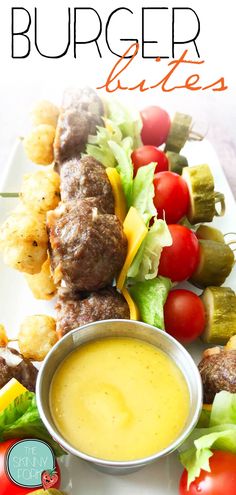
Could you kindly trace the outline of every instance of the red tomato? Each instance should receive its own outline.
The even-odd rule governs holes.
[[[178,289],[170,292],[164,307],[164,312],[165,330],[179,341],[186,342],[190,342],[198,337],[204,330],[206,321],[205,318],[205,309],[202,300],[197,295],[192,292],[187,290]]]
[[[25,488],[18,486],[12,481],[11,481],[6,472],[5,467],[5,460],[8,452],[11,446],[20,441],[20,439],[12,439],[4,442],[0,442],[0,495],[25,495],[38,489],[39,488]],[[58,465],[56,462],[56,471],[58,475],[58,482],[52,487],[59,489],[60,485],[60,470]]]
[[[136,175],[139,168],[152,162],[157,162],[157,165],[155,169],[155,173],[168,170],[169,166],[168,158],[163,151],[159,150],[154,146],[149,146],[147,145],[134,150],[131,156],[132,161],[134,170],[134,176]]]
[[[151,106],[141,111],[141,115],[143,126],[141,133],[142,140],[144,145],[153,145],[158,147],[166,141],[171,125],[171,121],[169,116],[167,112],[161,108],[157,106]]]
[[[200,476],[193,481],[190,485],[189,490],[187,490],[187,472],[184,470],[180,480],[179,491],[180,495],[236,495],[236,455],[230,452],[218,451],[214,451],[213,456],[209,459],[211,472],[201,471]]]
[[[157,210],[159,218],[165,218],[166,222],[171,224],[176,223],[187,214],[190,199],[189,196],[189,191],[186,183],[182,177],[175,173],[168,171],[157,173],[154,177],[154,190],[155,188],[154,204]]]
[[[172,245],[168,247],[164,247],[162,251],[158,270],[158,274],[169,278],[173,281],[182,281],[190,278],[196,269],[199,261],[199,244],[196,235],[189,229],[184,226],[178,225],[169,225],[168,227],[172,237]]]

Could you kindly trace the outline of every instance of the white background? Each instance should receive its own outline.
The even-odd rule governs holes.
[[[110,42],[113,49],[123,53],[129,42],[118,41],[122,38],[141,38],[141,7],[169,7],[168,11],[146,14],[145,35],[147,40],[157,40],[159,45],[147,45],[147,53],[162,54],[170,54],[171,32],[171,7],[192,7],[198,14],[201,24],[201,31],[197,42],[201,57],[205,61],[205,65],[198,67],[202,82],[209,83],[223,75],[229,88],[226,92],[191,92],[184,89],[164,94],[159,88],[140,95],[139,91],[117,93],[115,94],[143,108],[147,104],[161,104],[172,112],[176,110],[191,112],[201,127],[204,121],[203,129],[210,123],[210,136],[213,128],[216,148],[219,141],[218,152],[230,144],[233,157],[236,122],[236,107],[235,94],[236,82],[235,59],[235,0],[227,0],[223,2],[219,0],[211,1],[194,0],[178,1],[129,0],[125,2],[118,0],[109,1],[51,0],[6,0],[0,4],[0,41],[1,57],[0,96],[1,100],[0,113],[0,175],[4,168],[11,148],[17,136],[24,134],[29,123],[28,114],[34,101],[43,98],[51,99],[59,103],[64,86],[89,84],[93,87],[103,84],[109,71],[118,59],[110,53],[106,45],[104,33],[107,19],[113,9],[126,6],[133,10],[134,15],[123,12],[114,17],[110,29]],[[26,7],[30,12],[34,23],[33,7],[38,7],[38,41],[41,52],[56,54],[61,52],[66,44],[67,14],[67,7],[94,7],[99,13],[103,23],[103,30],[99,43],[103,58],[99,59],[95,44],[81,45],[77,48],[77,59],[73,59],[73,29],[71,44],[67,55],[63,58],[55,60],[40,57],[34,46],[34,31],[32,25],[29,32],[32,48],[31,55],[25,59],[11,59],[11,9],[13,7]],[[167,71],[167,60],[157,64],[153,60],[143,59],[139,55],[130,68],[126,80],[136,83],[145,77],[151,84],[161,79]],[[98,29],[96,16],[92,13],[90,17],[82,15],[78,16],[77,35],[80,40],[89,39]],[[179,14],[176,23],[176,33],[178,37],[188,38],[196,29],[194,16],[190,14]],[[16,45],[21,49],[25,40],[18,38]],[[24,27],[26,22],[24,17],[15,27]],[[187,45],[177,47],[176,55],[180,54]],[[197,72],[188,66],[186,75]],[[195,58],[195,51],[190,47],[189,55]]]

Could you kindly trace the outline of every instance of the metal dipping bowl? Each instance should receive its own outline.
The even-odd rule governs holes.
[[[181,344],[168,334],[150,325],[138,321],[128,320],[116,320],[110,320],[98,321],[84,326],[74,330],[65,335],[52,349],[47,356],[39,372],[36,387],[37,404],[40,416],[47,429],[55,440],[68,452],[87,461],[101,471],[112,474],[124,474],[133,472],[148,464],[153,462],[177,449],[188,436],[196,424],[202,407],[202,385],[201,378],[196,365],[190,355]],[[136,338],[147,342],[157,347],[166,353],[176,364],[182,372],[188,385],[190,397],[190,405],[189,414],[185,426],[179,435],[178,438],[164,449],[148,457],[130,461],[111,461],[93,457],[79,450],[71,445],[58,430],[53,421],[50,410],[49,401],[49,397],[50,387],[54,373],[62,361],[73,351],[79,346],[93,340],[104,338],[105,337],[125,337]]]

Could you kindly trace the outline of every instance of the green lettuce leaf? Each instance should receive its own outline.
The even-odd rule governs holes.
[[[151,163],[147,165],[139,168],[136,176],[133,181],[132,196],[131,205],[137,209],[144,221],[147,226],[151,218],[156,215],[156,209],[153,202],[154,192],[154,184],[153,186],[154,173],[156,165],[155,163]]]
[[[151,280],[147,280],[143,282],[139,282],[129,288],[129,292],[130,292],[138,307],[140,312],[141,320],[146,323],[153,325],[161,329],[164,329],[164,319],[163,308],[172,285],[170,279],[164,277],[159,276],[159,277]]]
[[[42,488],[43,489],[37,489],[39,490],[29,492],[30,494],[31,495],[65,495],[65,492],[63,492],[53,488],[46,490]]]
[[[132,147],[132,138],[127,137],[119,144],[114,141],[108,141],[108,145],[110,148],[117,162],[116,168],[120,175],[122,185],[126,200],[127,205],[128,209],[132,204],[133,175],[133,167],[131,159]]]
[[[107,126],[103,127],[97,126],[97,135],[90,135],[88,138],[88,143],[86,147],[86,153],[99,161],[106,167],[113,167],[117,165],[117,161],[111,148],[109,147],[108,142],[111,141],[120,144],[122,143],[122,133],[120,129],[110,121],[106,120],[105,125]]]
[[[51,445],[57,457],[65,454],[64,450],[56,443],[46,429],[39,415],[36,403],[35,393],[27,391],[19,396],[0,413],[0,442],[13,438],[37,438],[43,440]]]
[[[201,469],[210,471],[209,459],[213,455],[212,450],[223,450],[236,453],[236,394],[232,394],[223,390],[215,396],[211,412],[204,414],[204,410],[201,416],[197,426],[192,433],[180,448],[180,460],[188,472],[188,487],[195,478],[199,476]]]
[[[133,175],[133,167],[131,159],[131,154],[134,149],[142,144],[140,136],[142,125],[141,117],[139,112],[126,107],[116,101],[113,100],[107,103],[107,111],[108,117],[104,119],[104,127],[98,126],[96,135],[90,135],[88,138],[88,143],[86,147],[86,154],[92,156],[99,161],[106,167],[116,167],[121,177],[122,184],[128,208],[132,205]]]
[[[153,225],[150,228],[135,257],[128,271],[128,278],[132,279],[136,281],[143,281],[155,278],[157,275],[160,258],[163,247],[172,245],[172,239],[167,225],[164,220],[155,218]]]
[[[236,394],[232,394],[223,390],[222,392],[216,395],[214,401],[210,417],[210,426],[217,426],[223,424],[223,423],[228,424],[236,424]]]
[[[121,102],[114,99],[111,99],[107,104],[107,108],[108,116],[109,120],[113,122],[121,130],[123,138],[127,137],[131,137],[133,142],[133,147],[134,149],[142,145],[141,137],[142,123],[140,112],[133,108],[125,106]]]

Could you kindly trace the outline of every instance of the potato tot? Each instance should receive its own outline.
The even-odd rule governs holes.
[[[55,209],[59,202],[60,198],[60,178],[58,174],[51,169],[39,170],[33,173],[24,175],[23,180],[20,197],[25,206],[30,209],[34,210],[40,213]]]
[[[38,126],[42,124],[46,124],[55,127],[57,126],[57,124],[59,113],[59,108],[55,105],[49,101],[45,100],[43,100],[36,103],[31,112],[31,114],[32,122],[33,126]]]
[[[23,140],[23,144],[27,157],[34,163],[42,165],[48,165],[53,162],[54,156],[53,146],[55,135],[55,128],[51,125],[45,124],[41,124],[33,129]]]
[[[4,262],[9,266],[22,272],[25,272],[31,274],[39,273],[43,264],[47,258],[48,237],[46,229],[46,220],[45,215],[30,211],[20,205],[12,213],[3,224],[0,228],[0,249],[3,253]]]
[[[49,257],[44,263],[40,272],[40,273],[32,275],[25,274],[26,281],[33,294],[36,299],[49,300],[53,298],[57,292],[57,288],[53,280],[50,269],[50,262]]]
[[[55,319],[51,317],[46,315],[33,315],[25,318],[20,327],[20,330],[18,336],[18,341],[20,353],[26,358],[31,359],[37,361],[42,361],[53,346],[57,342],[58,338],[56,332],[56,324]]]
[[[5,347],[8,343],[8,339],[5,328],[1,323],[0,326],[0,347]]]

